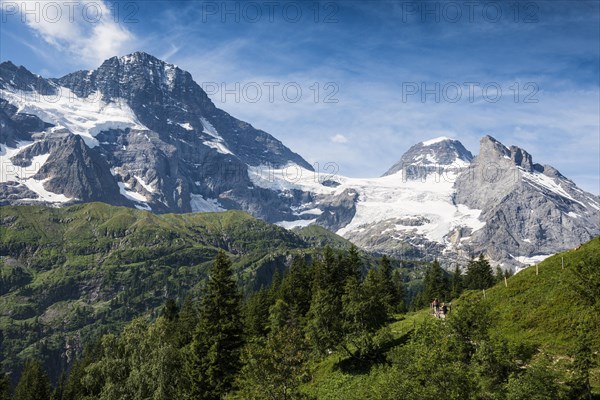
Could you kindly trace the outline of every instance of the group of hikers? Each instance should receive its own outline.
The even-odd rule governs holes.
[[[440,318],[445,319],[446,315],[451,311],[451,303],[445,304],[447,303],[440,302],[438,298],[434,298],[432,302],[430,307],[433,315],[437,318]]]

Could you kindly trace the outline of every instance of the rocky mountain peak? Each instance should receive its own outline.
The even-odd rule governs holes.
[[[52,95],[56,93],[54,87],[41,77],[31,72],[23,66],[17,66],[9,60],[4,62],[0,63],[0,89],[13,89],[27,91],[36,91],[39,93],[46,95]]]
[[[113,57],[106,60],[95,70],[87,71],[79,71],[65,76],[57,80],[60,85],[68,87],[81,97],[86,97],[97,91],[101,92],[104,100],[109,101],[116,98],[121,98],[132,100],[141,95],[146,101],[150,95],[152,100],[163,103],[167,101],[171,103],[192,98],[196,98],[207,104],[208,98],[202,89],[193,80],[192,76],[187,72],[180,69],[176,66],[165,62],[149,54],[141,52],[137,52],[119,57]]]
[[[510,158],[511,152],[507,147],[497,140],[490,135],[486,135],[480,139],[480,150],[478,155],[478,159],[492,160],[506,158]]]
[[[459,169],[468,166],[474,156],[464,147],[460,141],[444,137],[440,137],[418,143],[413,146],[402,156],[400,160],[387,171],[383,176],[394,174],[400,171],[405,171],[408,178],[417,178],[438,170],[455,169]]]
[[[487,135],[482,138],[480,142],[480,151],[477,160],[480,163],[499,163],[508,167],[516,166],[521,168],[525,171],[530,172],[536,171],[540,172],[544,172],[544,167],[538,164],[534,164],[531,154],[519,147],[514,145],[507,147],[491,136]]]

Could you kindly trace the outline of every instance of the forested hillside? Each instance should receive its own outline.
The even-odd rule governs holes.
[[[172,215],[156,215],[148,212],[98,203],[92,203],[60,209],[43,207],[0,207],[0,359],[5,370],[14,372],[13,377],[17,377],[25,361],[35,359],[41,361],[54,380],[58,379],[61,371],[69,367],[87,343],[98,338],[102,333],[117,332],[127,323],[140,315],[155,319],[168,298],[181,304],[186,297],[198,299],[203,291],[207,270],[220,249],[225,251],[232,264],[234,277],[244,297],[270,283],[273,276],[282,276],[295,258],[308,262],[327,245],[335,249],[350,248],[350,242],[320,227],[308,227],[292,232],[256,219],[245,213],[237,211]],[[394,268],[403,271],[403,279],[417,282],[423,271],[422,264],[393,261]],[[376,262],[374,257],[364,254],[363,273]],[[419,289],[411,286],[409,292]]]
[[[595,311],[600,297],[600,237],[578,248],[555,256],[512,277],[495,276],[484,258],[470,260],[464,274],[439,278],[439,266],[435,263],[427,269],[423,289],[447,302],[452,294],[459,295],[443,318],[435,318],[428,309],[407,313],[401,276],[384,256],[377,267],[362,274],[363,257],[353,248],[340,253],[327,247],[309,263],[297,256],[283,277],[276,276],[272,284],[243,299],[230,258],[224,251],[218,252],[208,271],[209,279],[199,300],[167,301],[157,318],[138,317],[118,334],[109,334],[90,344],[71,370],[62,377],[55,390],[54,399],[220,399],[509,399],[597,399],[600,373],[598,362],[600,318]],[[21,400],[34,387],[49,394],[52,390],[46,374],[36,361],[28,364],[16,389],[16,399]]]

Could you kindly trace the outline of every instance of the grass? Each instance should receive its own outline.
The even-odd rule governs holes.
[[[573,289],[573,267],[580,263],[589,263],[600,268],[600,236],[576,249],[557,254],[545,260],[536,267],[530,266],[507,280],[507,286],[502,282],[485,291],[486,302],[494,319],[489,333],[494,337],[507,340],[511,346],[522,345],[534,347],[553,358],[555,368],[564,373],[576,344],[578,325],[589,306],[579,299]],[[362,370],[343,370],[346,356],[341,353],[335,353],[318,362],[313,362],[311,380],[302,388],[305,392],[322,399],[376,399],[378,383],[385,379],[390,369],[385,363],[374,364]],[[398,317],[389,326],[392,336],[390,350],[405,338],[429,316],[429,310],[425,309]],[[469,291],[453,302],[453,310],[459,310],[462,304],[483,299],[483,291]],[[596,362],[590,378],[594,393],[600,397],[600,365]],[[597,361],[600,348],[600,335],[593,333],[591,345]],[[597,312],[595,326],[600,326]]]
[[[507,286],[502,282],[486,291],[486,298],[496,319],[495,334],[510,341],[536,345],[545,351],[556,354],[565,354],[572,348],[576,335],[576,330],[583,314],[589,310],[589,306],[583,303],[574,293],[572,279],[572,268],[580,262],[595,262],[600,269],[600,236],[574,250],[563,252],[548,258],[537,266],[530,266],[507,280]],[[459,307],[461,302],[483,297],[483,292],[468,292],[456,303]],[[600,335],[594,335],[593,344],[594,348],[600,348]],[[564,270],[561,264],[564,259]]]

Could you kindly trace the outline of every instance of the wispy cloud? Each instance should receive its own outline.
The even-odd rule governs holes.
[[[343,144],[348,142],[348,138],[345,136],[341,134],[337,134],[330,138],[333,143]]]
[[[571,2],[539,1],[539,23],[527,24],[514,21],[510,5],[500,24],[485,21],[450,23],[442,18],[441,23],[403,22],[401,2],[338,2],[337,23],[315,23],[313,9],[306,7],[302,23],[288,23],[278,10],[274,22],[252,23],[242,17],[238,23],[230,14],[225,24],[220,13],[204,19],[198,2],[139,2],[139,24],[131,25],[122,20],[127,14],[114,15],[109,7],[124,3],[103,1],[103,21],[93,25],[80,16],[76,23],[52,25],[28,21],[28,26],[42,39],[63,54],[71,54],[63,60],[48,52],[30,57],[34,60],[49,57],[58,62],[43,61],[42,67],[62,68],[64,73],[72,71],[75,60],[82,59],[86,67],[96,66],[105,58],[138,49],[152,53],[189,71],[198,83],[218,83],[221,91],[209,95],[216,105],[234,116],[270,133],[311,162],[335,162],[343,175],[368,177],[384,173],[412,144],[437,136],[455,137],[474,153],[478,152],[480,136],[490,134],[507,145],[515,144],[529,151],[537,162],[551,164],[586,190],[599,193],[599,73],[598,4],[597,0]],[[501,101],[492,104],[478,97],[473,103],[465,100],[457,102],[422,100],[418,94],[403,102],[402,82],[463,84],[463,82],[499,83],[504,91]],[[296,102],[287,101],[281,93],[285,83],[297,83],[303,90],[302,98]],[[523,84],[534,81],[539,87],[539,103],[523,103]],[[243,92],[244,84],[258,83],[262,89],[260,101],[248,101]],[[330,81],[337,85],[336,102],[326,103],[324,85]],[[240,85],[239,101],[229,94],[223,102],[222,90],[235,90],[236,83]],[[279,82],[273,102],[269,100],[267,82]],[[522,91],[518,102],[513,101],[513,86],[517,81]],[[236,9],[221,2],[214,2],[225,11]],[[318,102],[314,100],[315,83],[319,84]],[[36,46],[35,38],[27,37],[28,44]]]
[[[103,0],[83,0],[72,2],[59,2],[48,0],[39,0],[24,2],[11,2],[3,0],[1,4],[2,9],[5,14],[20,14],[21,19],[37,36],[60,52],[71,57],[76,57],[83,64],[93,66],[110,57],[135,49],[137,38],[126,26],[128,16],[116,12],[114,8],[118,3],[111,5]],[[136,22],[133,18],[128,22]]]

